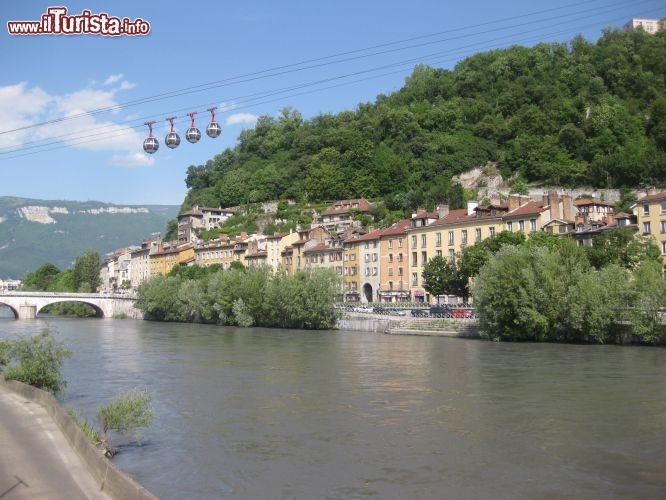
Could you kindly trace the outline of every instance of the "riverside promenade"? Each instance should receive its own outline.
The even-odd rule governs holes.
[[[93,445],[67,413],[49,393],[15,381],[5,381],[0,374],[0,500],[26,499],[65,500],[92,499],[115,499],[156,500],[155,496],[138,483],[118,469]]]
[[[10,390],[4,385],[0,383],[0,499],[110,499],[100,488],[85,465],[72,448],[45,408]]]

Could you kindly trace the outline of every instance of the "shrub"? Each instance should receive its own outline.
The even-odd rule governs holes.
[[[19,381],[56,394],[65,388],[66,382],[60,373],[64,359],[71,356],[72,352],[61,343],[51,336],[48,330],[44,330],[39,334],[32,337],[21,337],[15,341],[7,348],[7,357],[14,362],[7,367],[4,373],[5,379]]]
[[[99,410],[96,417],[102,429],[100,441],[105,448],[105,455],[112,456],[116,453],[108,448],[108,439],[110,431],[115,431],[121,433],[134,433],[140,428],[147,427],[152,423],[154,416],[153,410],[150,406],[152,400],[152,396],[150,392],[146,390],[140,391],[130,391],[119,395],[110,403]]]

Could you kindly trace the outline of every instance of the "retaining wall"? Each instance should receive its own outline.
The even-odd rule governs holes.
[[[0,374],[0,383],[25,398],[44,407],[53,420],[63,433],[73,449],[85,464],[102,491],[112,498],[120,500],[130,499],[143,500],[156,500],[158,498],[133,479],[121,471],[107,458],[103,456],[101,450],[94,446],[77,425],[73,418],[65,411],[50,393],[16,381],[6,381]]]

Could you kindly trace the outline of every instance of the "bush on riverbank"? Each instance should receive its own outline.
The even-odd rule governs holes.
[[[136,307],[144,311],[147,320],[212,323],[226,325],[251,326],[304,329],[331,329],[337,324],[337,314],[334,306],[340,292],[340,278],[332,269],[307,269],[292,276],[282,272],[276,272],[267,266],[253,266],[246,268],[234,268],[208,273],[198,273],[196,280],[180,275],[157,276],[142,284],[139,289]]]
[[[62,366],[64,359],[72,355],[72,351],[67,348],[60,342],[50,335],[49,331],[45,329],[40,334],[30,337],[21,337],[12,342],[4,342],[0,348],[0,357],[4,363],[8,365],[4,372],[4,379],[9,380],[15,380],[56,394],[65,388],[66,382],[61,373]]]
[[[666,328],[660,315],[660,308],[666,306],[666,285],[659,262],[649,259],[641,261],[632,269],[613,263],[597,269],[591,265],[584,251],[572,242],[563,240],[556,248],[521,246],[505,246],[492,256],[476,278],[473,289],[481,333],[487,337],[499,340],[520,340],[615,343],[622,343],[627,330],[635,335],[640,342],[655,344],[666,342]]]

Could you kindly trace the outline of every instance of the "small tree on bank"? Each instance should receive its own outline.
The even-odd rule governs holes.
[[[109,434],[111,430],[120,433],[136,433],[140,428],[144,428],[150,425],[155,417],[151,407],[152,395],[147,389],[141,391],[132,391],[120,394],[110,403],[99,410],[96,417],[101,427],[100,444],[106,456],[110,458],[116,454],[117,450],[109,447]]]

